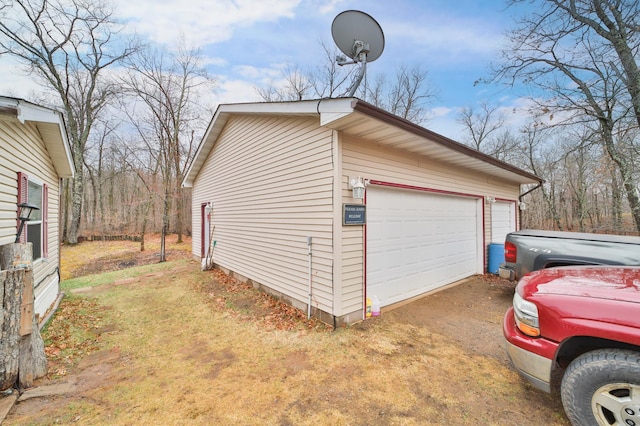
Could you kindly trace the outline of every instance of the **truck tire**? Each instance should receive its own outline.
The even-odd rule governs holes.
[[[640,426],[640,352],[616,349],[601,349],[586,353],[576,358],[566,370],[561,383],[561,396],[563,405],[568,418],[574,426],[607,425],[619,425]]]

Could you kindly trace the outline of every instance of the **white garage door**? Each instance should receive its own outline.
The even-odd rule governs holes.
[[[384,306],[418,295],[483,271],[482,242],[480,237],[482,228],[481,205],[476,199],[456,196],[443,195],[419,191],[372,186],[367,189],[366,265],[367,295],[378,297]]]

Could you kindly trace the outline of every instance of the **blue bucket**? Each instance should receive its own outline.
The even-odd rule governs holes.
[[[498,274],[500,264],[504,262],[504,244],[494,243],[490,243],[488,253],[488,272],[494,274]]]

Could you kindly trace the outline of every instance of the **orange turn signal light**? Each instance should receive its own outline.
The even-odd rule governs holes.
[[[540,335],[540,330],[537,328],[526,324],[520,321],[516,321],[516,325],[519,330],[523,333],[529,336],[534,337],[539,337]]]

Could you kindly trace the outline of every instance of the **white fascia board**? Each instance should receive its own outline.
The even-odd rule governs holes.
[[[329,98],[325,99],[283,102],[246,103],[240,104],[225,104],[220,106],[220,111],[235,114],[262,114],[285,115],[315,115],[327,113],[348,113],[353,112],[352,104],[353,98]]]
[[[60,114],[56,111],[43,107],[38,106],[25,101],[18,101],[17,110],[17,117],[20,122],[24,123],[27,121],[49,123],[60,123]]]
[[[58,131],[54,137],[49,140],[45,140],[46,145],[52,145],[50,151],[56,163],[56,168],[60,176],[73,178],[75,175],[75,165],[74,165],[64,121],[62,113],[54,110],[36,105],[25,101],[19,101],[18,108],[18,120],[23,123],[27,121],[39,123],[47,123],[56,125]],[[63,154],[55,155],[55,152],[60,153],[62,150]]]

